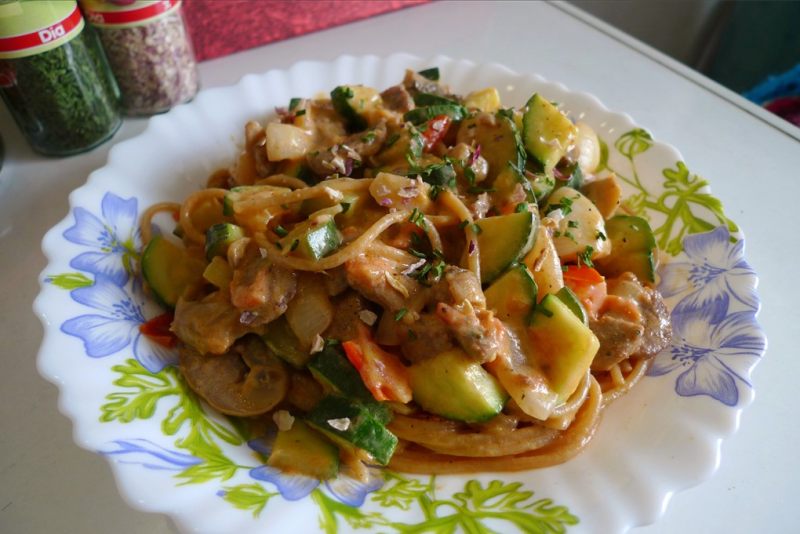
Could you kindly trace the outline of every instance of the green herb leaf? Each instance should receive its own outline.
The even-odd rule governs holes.
[[[394,321],[399,321],[406,315],[408,310],[406,308],[402,308],[396,312],[394,316]]]

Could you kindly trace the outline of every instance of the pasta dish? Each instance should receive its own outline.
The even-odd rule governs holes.
[[[169,311],[143,327],[143,332],[160,343],[177,345],[181,375],[196,394],[219,412],[278,429],[267,464],[285,471],[328,480],[343,470],[358,478],[370,463],[405,472],[448,473],[525,470],[563,463],[586,447],[608,403],[629,391],[645,373],[652,358],[670,343],[669,314],[655,286],[658,251],[647,221],[624,212],[617,178],[604,167],[602,144],[589,124],[573,121],[544,95],[535,94],[521,108],[505,108],[495,87],[458,96],[439,80],[438,68],[408,73],[401,83],[383,91],[356,85],[335,87],[325,98],[294,98],[267,123],[247,122],[243,150],[230,167],[213,173],[206,186],[179,203],[162,202],[143,213],[141,275],[150,294]],[[155,231],[154,216],[170,212],[176,222],[173,235]]]

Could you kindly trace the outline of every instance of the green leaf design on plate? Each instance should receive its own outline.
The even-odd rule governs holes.
[[[203,483],[215,479],[228,480],[240,469],[249,469],[253,467],[237,465],[226,456],[215,440],[219,439],[235,446],[242,445],[247,438],[241,425],[224,424],[207,415],[195,394],[186,385],[177,368],[169,367],[156,374],[150,372],[134,359],[128,359],[125,364],[113,366],[111,370],[120,375],[112,384],[125,389],[106,396],[109,401],[101,407],[101,422],[118,421],[126,424],[136,419],[150,419],[154,414],[159,402],[168,397],[175,397],[177,401],[169,410],[161,425],[164,434],[170,436],[176,435],[186,427],[189,433],[175,441],[175,445],[203,461],[199,464],[191,466],[176,475],[185,484]]]
[[[91,286],[94,282],[82,273],[75,272],[73,273],[65,273],[56,275],[48,276],[45,281],[65,290],[71,290]]]
[[[437,498],[435,494],[435,476],[430,476],[426,484],[398,473],[385,472],[385,486],[372,494],[371,499],[385,507],[395,507],[405,511],[418,510],[424,518],[418,522],[391,521],[381,514],[369,513],[339,503],[318,490],[312,496],[321,509],[320,525],[327,534],[337,533],[340,518],[352,527],[375,530],[379,532],[449,534],[458,531],[477,534],[518,531],[528,533],[564,533],[569,526],[578,524],[578,518],[570,513],[566,506],[554,505],[551,499],[533,500],[534,492],[522,489],[522,482],[508,483],[494,479],[485,486],[477,480],[466,481],[463,491],[453,494],[451,498]],[[502,526],[500,531],[493,530],[488,524]]]
[[[269,492],[262,486],[258,484],[239,484],[241,485],[225,487],[219,494],[228,502],[238,509],[251,511],[254,517],[259,517],[259,516],[271,498],[280,495],[276,492]]]
[[[634,188],[635,193],[627,197],[622,203],[623,210],[650,220],[659,248],[674,256],[683,251],[682,239],[688,234],[710,231],[722,223],[733,233],[738,231],[736,224],[724,215],[722,204],[718,199],[704,191],[709,183],[699,176],[690,172],[683,161],[677,161],[674,168],[666,168],[661,171],[664,178],[663,189],[656,195],[642,184],[635,158],[650,149],[653,143],[651,135],[644,130],[637,128],[624,133],[615,141],[614,145],[618,152],[629,161],[630,175],[608,165],[607,158],[601,157],[601,168],[607,169],[615,173],[619,179]],[[652,224],[654,214],[662,214],[666,219],[659,224]],[[606,144],[601,141],[601,153]]]

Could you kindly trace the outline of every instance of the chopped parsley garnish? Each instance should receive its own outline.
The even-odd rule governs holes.
[[[602,241],[606,241],[607,239],[606,235],[601,231],[598,230],[595,235],[596,239],[598,239]]]
[[[558,204],[549,204],[544,212],[549,213],[556,210],[561,210],[563,217],[571,213],[572,209],[573,200],[567,197],[562,197]]]
[[[289,111],[294,111],[295,108],[300,104],[301,100],[301,99],[296,97],[290,99],[288,107]]]
[[[427,183],[431,185],[437,186],[454,188],[456,185],[456,173],[451,161],[446,156],[443,162],[436,163],[420,168],[413,168],[409,169],[409,174],[418,175]]]
[[[567,230],[562,234],[566,237],[577,243],[577,241],[574,235],[571,231]]]
[[[578,221],[570,220],[567,222],[567,226],[570,228],[577,228],[579,225]]]
[[[368,132],[368,133],[364,135],[361,137],[361,141],[365,143],[370,143],[375,140],[376,134],[373,132]]]
[[[295,250],[296,250],[299,245],[299,239],[295,239],[291,244],[289,251],[291,252]]]
[[[458,226],[461,230],[465,229],[469,222],[468,220],[464,220],[460,222]]]
[[[474,186],[476,179],[476,175],[474,169],[470,165],[464,167],[463,174],[471,186]]]
[[[274,233],[278,235],[280,237],[285,237],[288,233],[288,232],[283,226],[279,225],[277,225],[274,229]]]
[[[537,307],[537,310],[547,317],[551,317],[553,316],[553,312],[550,310],[544,307]]]
[[[480,226],[476,223],[472,223],[470,226],[470,227],[475,234],[478,235],[482,233],[482,230]]]
[[[406,314],[408,310],[406,308],[402,308],[396,312],[394,316],[394,320],[396,321],[400,321]]]
[[[421,228],[425,229],[427,225],[426,226],[425,216],[418,208],[414,208],[409,218],[409,222],[410,222]]]
[[[343,214],[348,212],[352,204],[353,203],[347,202],[343,202],[339,204],[342,206],[342,211],[341,213]]]
[[[408,273],[408,276],[416,280],[426,286],[430,286],[432,282],[436,282],[443,276],[446,265],[442,252],[438,250],[433,250],[432,254],[422,256],[426,261],[412,272]],[[411,253],[418,257],[414,250],[408,249]]]
[[[306,114],[306,110],[304,109],[302,109],[295,112],[295,117],[299,117],[304,115]]]
[[[528,204],[524,202],[516,205],[515,209],[515,213],[521,213],[527,211],[528,211]]]
[[[579,263],[582,262],[588,267],[594,267],[593,263],[591,259],[591,256],[594,251],[593,247],[587,245],[583,252],[579,253],[578,256]]]

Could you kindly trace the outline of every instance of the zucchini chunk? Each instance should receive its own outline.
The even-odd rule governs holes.
[[[338,346],[327,346],[309,361],[308,368],[313,376],[323,387],[326,391],[364,402],[375,402],[372,394],[368,391],[355,367],[351,364]]]
[[[205,248],[205,252],[206,258],[210,261],[216,256],[224,256],[227,252],[228,246],[235,241],[244,237],[244,231],[240,226],[229,223],[217,223],[208,228],[206,233]]]
[[[299,340],[291,329],[284,315],[267,324],[267,330],[261,337],[270,351],[297,369],[302,369],[308,362],[311,356],[308,351],[303,349]]]
[[[503,321],[516,321],[527,324],[536,305],[537,293],[537,286],[532,275],[525,264],[519,263],[512,266],[485,291],[485,295],[488,308],[494,311],[497,317]]]
[[[562,158],[573,143],[577,134],[577,129],[567,117],[551,103],[536,92],[527,103],[527,109],[523,116],[523,129],[522,138],[528,154],[542,164],[546,172],[550,172]]]
[[[576,389],[590,368],[591,363],[599,348],[599,341],[594,334],[561,299],[551,293],[544,297],[535,310],[528,332],[530,343],[528,357],[537,364],[547,378],[550,388],[557,395],[558,403],[564,403]]]
[[[493,376],[488,373],[480,364],[469,358],[460,348],[440,354],[412,365],[409,369],[413,398],[424,410],[450,419],[467,422],[478,422],[490,419],[499,413],[507,400],[508,396]]]
[[[338,475],[339,467],[339,454],[336,446],[301,420],[295,419],[290,429],[285,431],[279,431],[266,464],[284,472],[304,475],[323,480],[333,479]]]
[[[604,275],[612,278],[620,275],[625,272],[632,272],[640,281],[655,283],[656,261],[656,242],[652,231],[647,221],[640,217],[623,215],[617,215],[606,221],[605,227],[608,239],[611,244],[611,251],[610,255],[597,261],[598,270]]]
[[[333,218],[322,224],[315,227],[310,227],[298,237],[289,236],[280,241],[281,249],[291,251],[296,251],[299,256],[314,260],[319,260],[334,251],[341,245],[342,237]]]
[[[530,210],[506,215],[490,217],[479,220],[476,224],[480,230],[477,237],[479,246],[481,275],[481,283],[490,283],[502,273],[513,263],[525,255],[534,246],[539,220]]]
[[[559,291],[555,293],[555,296],[561,300],[575,315],[584,324],[588,326],[589,321],[587,312],[575,293],[567,286],[563,286]]]
[[[307,421],[314,428],[320,431],[338,445],[346,449],[359,448],[370,454],[376,461],[382,465],[388,464],[398,443],[398,438],[386,428],[385,422],[375,417],[375,413],[366,405],[339,396],[327,396],[320,401],[308,415]]]
[[[174,244],[162,236],[154,236],[150,241],[144,251],[141,260],[142,274],[157,301],[162,305],[170,309],[174,308],[179,298],[187,287],[195,282],[202,276],[203,266],[200,262],[188,257],[184,249]]]

